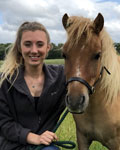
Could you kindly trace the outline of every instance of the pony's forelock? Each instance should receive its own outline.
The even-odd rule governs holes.
[[[79,41],[81,37],[86,30],[87,34],[87,39],[85,40],[89,40],[91,35],[90,33],[91,33],[89,29],[89,25],[90,27],[92,23],[90,19],[76,16],[73,16],[69,18],[71,21],[72,22],[70,26],[66,29],[67,31],[67,41],[66,43],[68,47],[67,49],[68,51],[73,47],[78,44]],[[68,43],[70,44],[67,44]]]

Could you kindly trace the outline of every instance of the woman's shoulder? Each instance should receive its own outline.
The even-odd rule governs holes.
[[[46,71],[44,71],[48,73],[46,74],[49,74],[51,77],[56,78],[62,78],[63,77],[64,79],[64,65],[45,65],[46,70],[45,68]]]
[[[58,70],[64,71],[64,65],[58,65],[54,64],[52,65],[47,65],[47,67],[53,70],[60,71]]]
[[[61,71],[61,73],[64,72],[64,65],[56,65],[52,64],[54,65],[46,65],[47,69],[51,72],[53,72],[60,73]]]

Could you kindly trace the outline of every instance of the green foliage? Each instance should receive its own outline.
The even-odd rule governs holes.
[[[114,43],[114,45],[118,53],[119,55],[120,53],[120,43]]]
[[[11,44],[12,43],[9,43],[5,44],[0,44],[0,60],[3,60],[5,56],[5,55],[8,51],[9,47]]]
[[[61,49],[63,45],[62,43],[61,45],[61,43],[56,46],[53,42],[52,45],[52,49],[49,51],[47,59],[60,59],[64,57],[62,57],[62,53]]]

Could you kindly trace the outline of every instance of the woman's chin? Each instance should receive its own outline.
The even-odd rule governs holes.
[[[40,62],[36,61],[37,62],[33,61],[29,63],[29,66],[38,66],[43,64],[43,61],[38,61]]]

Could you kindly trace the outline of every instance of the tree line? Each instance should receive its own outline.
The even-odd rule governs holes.
[[[62,51],[63,43],[60,43],[57,45],[53,43],[52,44],[51,43],[52,47],[48,54],[47,59],[59,59],[63,58],[62,55]],[[0,60],[3,60],[4,59],[7,52],[8,52],[12,45],[12,43],[7,43],[5,44],[1,43],[0,46]],[[115,48],[120,55],[120,43],[114,43]]]

